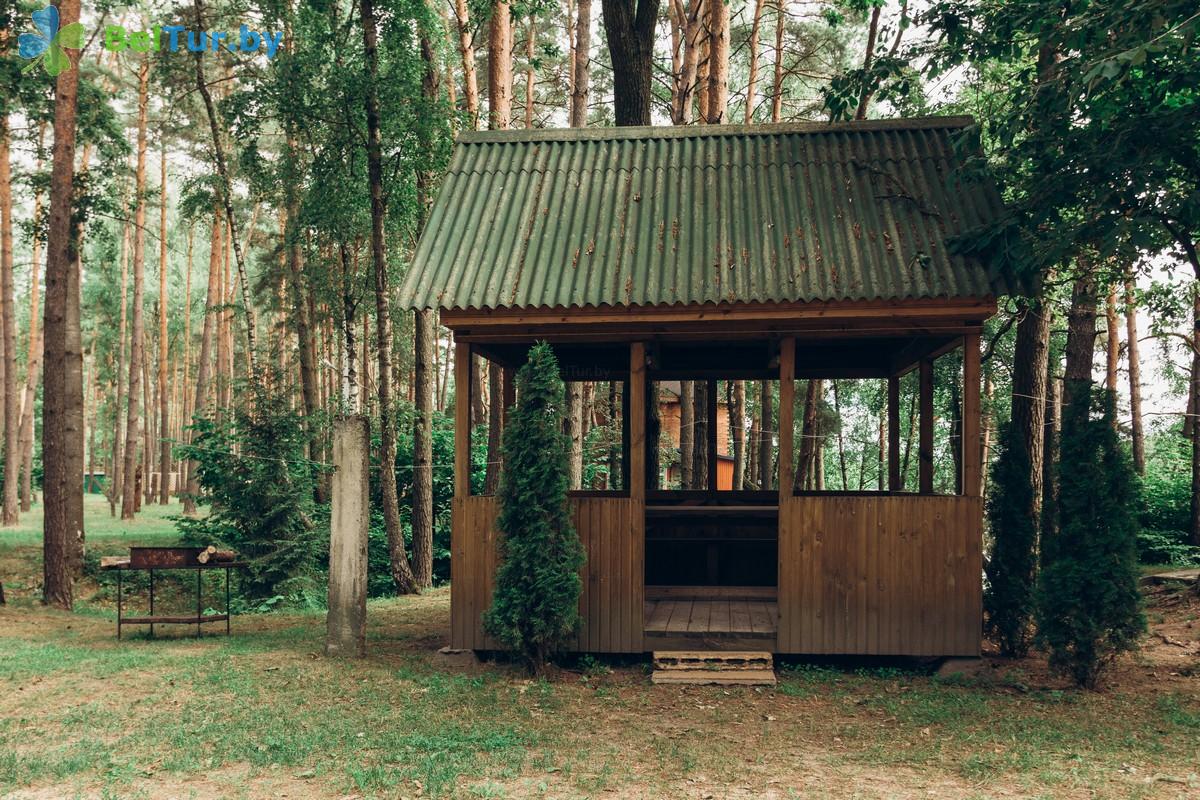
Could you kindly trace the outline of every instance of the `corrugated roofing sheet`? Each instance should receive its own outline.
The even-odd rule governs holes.
[[[492,132],[463,134],[399,295],[406,306],[453,309],[552,308],[742,302],[982,297],[1002,292],[980,262],[948,253],[946,239],[993,218],[1001,206],[994,186],[957,181],[955,143],[972,120],[957,117],[841,124],[626,128]]]

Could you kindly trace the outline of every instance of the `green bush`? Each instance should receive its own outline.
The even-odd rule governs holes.
[[[1167,531],[1143,529],[1138,532],[1137,541],[1138,559],[1143,564],[1166,565],[1185,567],[1200,566],[1200,548],[1190,544],[1190,536],[1186,530],[1173,530]]]
[[[1177,424],[1148,438],[1147,445],[1146,473],[1142,481],[1141,503],[1139,516],[1142,529],[1138,537],[1138,559],[1145,564],[1170,564],[1180,566],[1190,566],[1200,563],[1200,549],[1190,544],[1191,445],[1182,435],[1181,424]]]
[[[992,550],[985,564],[987,583],[984,594],[985,631],[996,640],[1005,655],[1020,657],[1027,653],[1031,637],[1037,572],[1036,567],[1037,521],[1032,512],[1033,490],[1031,483],[1031,463],[1023,439],[1010,423],[1005,423],[999,435],[999,453],[991,473],[991,484],[987,502],[987,519],[992,541]]]
[[[483,619],[488,632],[523,659],[532,674],[538,674],[578,627],[578,601],[582,589],[579,571],[584,562],[584,552],[571,522],[567,503],[569,442],[563,432],[565,393],[555,357],[550,346],[542,342],[530,350],[528,361],[517,373],[517,401],[503,435],[503,465],[499,497],[501,509],[497,526],[502,534],[500,563],[492,602]]]
[[[251,600],[281,596],[298,605],[321,606],[325,599],[324,578],[328,563],[328,506],[315,504],[314,492],[322,467],[306,458],[307,433],[302,419],[284,399],[260,392],[248,407],[236,409],[220,421],[203,417],[194,420],[192,444],[178,447],[178,457],[196,461],[202,498],[211,505],[210,513],[200,518],[181,517],[176,520],[186,541],[199,545],[217,544],[235,549],[248,566],[243,576],[242,590]]]
[[[1104,669],[1121,653],[1135,649],[1146,624],[1140,606],[1136,550],[1138,485],[1128,457],[1118,440],[1113,423],[1115,413],[1112,393],[1102,392],[1094,400],[1089,381],[1070,387],[1071,403],[1064,407],[1058,469],[1058,533],[1042,542],[1043,561],[1037,604],[1038,642],[1047,648],[1051,667],[1071,675],[1078,684],[1093,689]]]

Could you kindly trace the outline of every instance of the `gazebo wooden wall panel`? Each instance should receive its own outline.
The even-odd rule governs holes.
[[[780,510],[779,557],[780,562],[778,652],[800,654],[854,654],[926,656],[978,655],[981,641],[982,500],[974,496],[797,496],[783,499]]]
[[[587,559],[581,575],[583,584],[580,605],[582,622],[575,650],[587,652],[642,652],[644,581],[644,524],[641,504],[625,497],[581,497],[570,499],[574,522]],[[496,497],[456,497],[452,504],[451,570],[454,588],[451,599],[451,647],[484,650],[500,649],[498,643],[484,633],[482,615],[491,602],[498,562],[498,535],[495,527],[500,508]]]

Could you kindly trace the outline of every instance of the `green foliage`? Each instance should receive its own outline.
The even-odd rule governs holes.
[[[1146,473],[1143,477],[1139,518],[1141,527],[1138,536],[1138,554],[1141,563],[1192,566],[1200,563],[1200,549],[1190,543],[1191,445],[1181,434],[1181,424],[1177,424],[1151,437],[1147,441]]]
[[[1053,538],[1042,542],[1043,567],[1039,584],[1037,614],[1039,643],[1048,649],[1051,666],[1070,675],[1079,685],[1094,689],[1103,670],[1122,652],[1134,650],[1146,623],[1140,607],[1135,541],[1137,529],[1136,508],[1138,497],[1136,477],[1114,429],[1114,399],[1109,391],[1092,396],[1090,383],[1066,387],[1072,401],[1064,406],[1058,470],[1059,500],[1059,530]]]
[[[452,418],[436,410],[433,415],[432,440],[433,448],[432,473],[434,530],[433,539],[433,574],[435,585],[450,580],[450,508],[453,495],[453,475],[454,444]],[[378,465],[379,443],[377,428],[373,430],[371,484],[371,516],[368,545],[368,592],[371,597],[395,595],[395,583],[392,577],[386,529],[382,511]],[[415,409],[410,403],[402,402],[399,409],[395,472],[401,507],[402,526],[406,542],[412,547],[412,504],[414,477],[413,428]],[[482,487],[482,472],[478,483]]]
[[[1005,655],[1020,657],[1027,653],[1031,638],[1037,573],[1036,552],[1038,525],[1033,510],[1033,491],[1031,483],[1031,463],[1022,437],[1011,424],[1006,423],[999,434],[999,453],[991,473],[991,484],[987,502],[987,519],[992,541],[992,551],[985,564],[987,583],[984,594],[985,631],[997,641]]]
[[[196,544],[220,544],[236,550],[249,565],[244,575],[243,590],[249,597],[258,599],[282,595],[304,605],[321,605],[324,601],[323,574],[328,562],[328,509],[315,504],[314,492],[321,467],[305,457],[307,436],[302,417],[292,410],[285,398],[259,392],[253,405],[220,420],[200,416],[193,425],[193,443],[179,448],[179,456],[196,461],[203,496],[212,504],[209,515],[197,518],[181,517],[178,522],[185,539]]]
[[[517,374],[517,402],[503,436],[504,471],[501,478],[499,530],[504,534],[493,602],[483,618],[488,632],[519,655],[534,674],[541,671],[549,657],[561,648],[578,625],[578,602],[582,587],[579,572],[585,560],[582,548],[571,522],[567,502],[569,442],[563,432],[565,393],[554,352],[547,343],[540,343],[530,350],[529,359]]]

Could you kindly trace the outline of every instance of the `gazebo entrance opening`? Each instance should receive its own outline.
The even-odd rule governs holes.
[[[736,639],[748,646],[773,647],[777,620],[778,540],[778,449],[779,349],[776,341],[659,342],[647,350],[647,488],[645,514],[645,634],[654,647],[701,646],[699,639]]]

